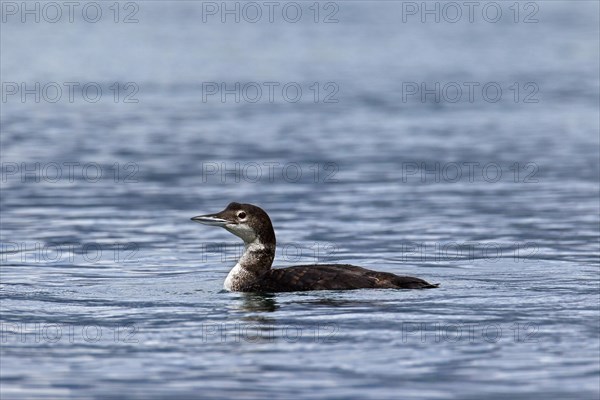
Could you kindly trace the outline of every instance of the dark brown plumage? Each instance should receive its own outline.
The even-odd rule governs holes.
[[[367,288],[412,289],[436,288],[440,284],[430,284],[422,279],[406,276],[399,276],[391,273],[375,271],[356,266],[345,264],[316,264],[312,265],[302,265],[285,268],[271,269],[263,275],[253,284],[243,291],[282,292],[318,290],[347,290]]]

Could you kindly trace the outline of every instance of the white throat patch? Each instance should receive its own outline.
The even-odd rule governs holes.
[[[241,238],[245,243],[250,243],[254,242],[257,238],[256,233],[250,226],[243,224],[229,224],[225,226],[225,229],[237,236]]]

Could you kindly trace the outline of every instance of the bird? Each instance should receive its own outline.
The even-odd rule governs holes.
[[[237,263],[229,272],[224,283],[224,289],[234,292],[262,292],[262,293],[331,290],[377,289],[422,289],[437,288],[440,284],[431,284],[419,278],[407,276],[401,276],[386,272],[376,271],[349,264],[324,264],[302,265],[271,269],[275,257],[276,237],[270,217],[263,209],[255,205],[232,202],[223,210],[217,213],[197,216],[190,219],[195,222],[212,226],[221,227],[244,240],[244,251]]]

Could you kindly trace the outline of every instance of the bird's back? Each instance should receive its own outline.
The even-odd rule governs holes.
[[[314,265],[302,265],[285,268],[271,269],[250,287],[246,291],[281,292],[319,290],[346,290],[368,288],[411,289],[437,288],[439,284],[431,284],[419,278],[404,276],[399,276],[391,273],[375,271],[356,266],[345,264],[316,264]]]

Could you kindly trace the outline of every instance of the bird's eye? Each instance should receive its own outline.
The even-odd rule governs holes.
[[[246,213],[242,211],[237,214],[238,218],[242,219],[246,218]]]

